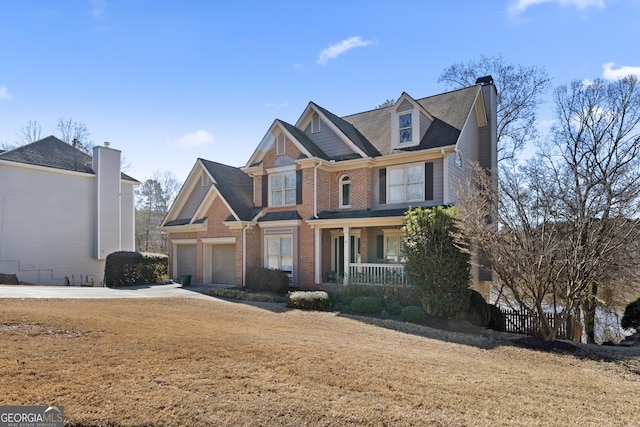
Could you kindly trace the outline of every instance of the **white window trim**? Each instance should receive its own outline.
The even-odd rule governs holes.
[[[263,264],[264,268],[269,268],[269,264],[268,241],[271,238],[276,238],[280,242],[282,238],[287,238],[291,240],[291,255],[287,255],[292,258],[291,267],[291,272],[287,274],[291,281],[295,274],[295,259],[294,255],[295,251],[295,241],[293,232],[290,233],[287,232],[279,234],[274,233],[270,234],[265,234],[263,238],[264,255]],[[282,270],[282,258],[283,256],[280,251],[280,247],[279,246],[278,261],[278,269]]]
[[[285,175],[292,174],[294,178],[294,182],[296,182],[296,169],[287,168],[286,170],[279,171],[272,173],[268,174],[268,198],[269,196],[268,205],[270,207],[278,207],[295,206],[297,201],[294,197],[294,203],[286,203],[286,194],[287,188],[285,187],[286,181]],[[282,204],[274,205],[273,200],[272,179],[277,176],[283,176],[283,189],[281,190],[282,194]],[[296,185],[292,190],[297,191]],[[297,199],[297,192],[296,197]]]
[[[320,115],[317,113],[313,113],[311,119],[311,133],[317,133],[321,131],[321,124]],[[317,127],[316,124],[316,119],[317,121]]]
[[[401,111],[394,111],[391,117],[391,133],[392,131],[391,139],[393,148],[404,148],[418,145],[420,141],[420,110],[415,104],[414,107],[415,108]],[[412,127],[412,140],[408,142],[400,142],[400,134],[399,119],[401,115],[411,114]]]
[[[284,134],[285,133],[280,133],[276,138],[276,143],[275,141],[276,149],[276,155],[284,155],[286,152],[286,138]]]
[[[342,208],[351,208],[353,201],[353,187],[352,180],[351,176],[345,174],[345,175],[340,176],[339,181],[339,207]],[[343,186],[346,186],[344,185],[349,185],[351,186],[350,197],[351,199],[349,204],[344,204],[343,194]],[[343,183],[344,178],[348,178],[348,181],[344,182]]]
[[[425,164],[421,162],[419,163],[413,163],[387,167],[386,196],[387,204],[392,204],[414,202],[420,202],[425,200]],[[420,166],[422,169],[422,197],[417,199],[407,199],[407,175],[406,171],[409,167]],[[404,179],[403,188],[403,200],[396,202],[391,202],[390,191],[392,186],[390,180],[391,171],[400,169],[403,170]],[[399,187],[398,185],[393,187]]]
[[[398,246],[397,251],[398,251],[397,258],[393,263],[403,263],[404,259],[402,256],[402,241],[403,235],[402,230],[396,229],[390,230],[383,230],[383,253],[385,261],[389,263],[388,244],[388,237],[396,237]]]

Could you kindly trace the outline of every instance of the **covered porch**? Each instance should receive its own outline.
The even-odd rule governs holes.
[[[394,216],[387,216],[359,218],[321,219],[308,221],[314,229],[315,237],[315,283],[320,286],[325,283],[343,285],[384,285],[407,286],[403,260],[401,256],[402,228],[405,212],[394,212]]]

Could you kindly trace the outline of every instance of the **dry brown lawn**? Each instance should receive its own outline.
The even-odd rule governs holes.
[[[508,345],[494,334],[472,335],[412,326],[402,332],[331,313],[268,309],[216,300],[170,299],[74,300],[4,299],[0,301],[0,405],[64,405],[67,426],[185,426],[250,425],[499,426],[510,425],[597,426],[640,425],[640,354],[628,349],[608,350],[610,355],[579,352],[567,354],[534,351]]]

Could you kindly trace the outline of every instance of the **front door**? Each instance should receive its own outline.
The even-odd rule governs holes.
[[[336,235],[332,237],[332,271],[336,272],[339,277],[344,277],[344,235]],[[359,235],[350,235],[350,262],[352,263],[361,262],[361,240]]]

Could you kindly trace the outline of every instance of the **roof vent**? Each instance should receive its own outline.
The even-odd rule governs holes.
[[[104,146],[108,148],[110,146],[110,142],[106,141],[104,142]]]
[[[488,76],[481,77],[476,80],[476,84],[487,85],[493,85],[494,83],[493,79],[491,75],[486,75]]]

